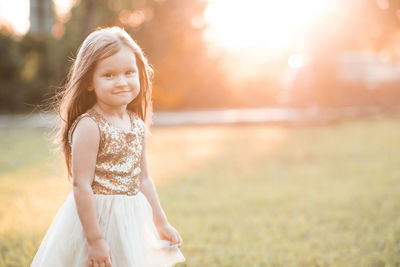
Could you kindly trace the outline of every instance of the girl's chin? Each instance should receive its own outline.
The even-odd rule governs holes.
[[[135,95],[131,93],[118,93],[120,94],[116,94],[118,100],[129,103],[134,100],[137,96],[139,94],[135,94]]]
[[[125,99],[115,100],[111,102],[107,102],[110,104],[108,105],[115,106],[128,105],[130,103],[135,99],[128,98],[130,99]]]

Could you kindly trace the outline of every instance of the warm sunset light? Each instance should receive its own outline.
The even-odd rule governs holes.
[[[335,1],[305,0],[301,1],[291,0],[283,0],[279,1],[269,0],[250,0],[245,2],[236,0],[211,0],[205,11],[205,18],[206,22],[209,26],[206,33],[206,38],[210,41],[232,52],[239,51],[243,52],[243,49],[257,53],[261,52],[271,53],[290,47],[298,48],[304,45],[301,37],[330,10],[335,9]]]
[[[30,0],[16,0],[10,1],[4,0],[0,0],[0,25],[5,25],[9,27],[18,35],[23,35],[27,33],[29,29],[30,25],[29,17],[30,7]],[[76,0],[52,0],[55,6],[55,10],[57,15],[61,21],[65,21],[69,14],[68,13],[73,5],[76,3]]]
[[[10,26],[14,30],[17,35],[21,35],[27,32],[29,28],[29,0],[16,0],[10,1],[0,0],[0,24]]]

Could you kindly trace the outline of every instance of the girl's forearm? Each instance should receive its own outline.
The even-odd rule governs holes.
[[[97,218],[95,202],[92,189],[84,186],[74,186],[73,188],[74,196],[77,208],[78,214],[84,230],[86,238],[89,244],[99,239],[103,238]]]
[[[153,218],[154,222],[157,227],[162,226],[169,223],[166,216],[162,208],[157,194],[156,189],[152,180],[149,176],[148,178],[143,179],[141,183],[140,190],[146,197],[152,208],[153,212]]]

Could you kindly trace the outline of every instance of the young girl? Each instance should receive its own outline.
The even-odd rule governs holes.
[[[182,244],[182,239],[177,231],[168,222],[165,214],[161,207],[154,185],[147,169],[145,148],[147,131],[145,121],[150,121],[151,107],[151,84],[152,70],[138,45],[134,41],[123,29],[115,27],[96,30],[86,38],[79,49],[77,57],[71,69],[66,87],[58,107],[62,122],[59,132],[68,171],[68,177],[72,177],[73,189],[57,213],[34,258],[31,266],[54,267],[71,267],[78,266],[101,267],[109,266],[120,267],[171,266],[185,260],[179,248]]]

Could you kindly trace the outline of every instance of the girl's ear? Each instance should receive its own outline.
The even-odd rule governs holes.
[[[90,85],[89,85],[87,90],[89,91],[93,91],[93,87]]]

